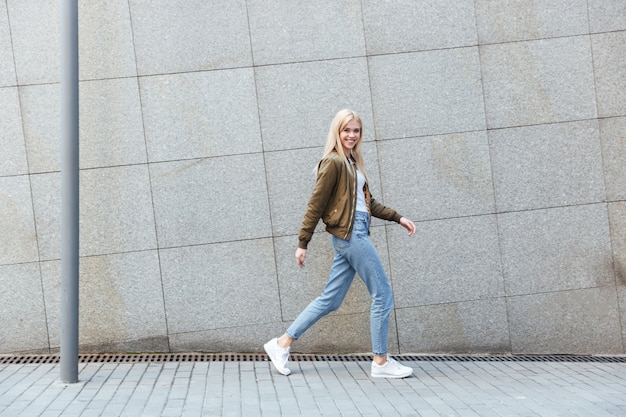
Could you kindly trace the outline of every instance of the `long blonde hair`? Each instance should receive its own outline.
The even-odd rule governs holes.
[[[352,148],[351,155],[358,169],[365,175],[364,163],[361,148],[363,133],[363,128],[361,118],[355,111],[348,109],[343,109],[336,114],[331,123],[328,134],[322,159],[334,152],[344,157],[344,162],[350,167],[350,163],[347,156],[344,152],[340,137],[340,133],[350,121],[354,120],[361,126],[359,139],[356,145]]]

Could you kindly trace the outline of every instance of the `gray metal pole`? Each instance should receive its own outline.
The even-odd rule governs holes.
[[[60,62],[61,86],[60,91],[61,113],[61,327],[60,362],[60,381],[70,383],[78,383],[79,305],[79,99],[78,76],[78,0],[60,0],[61,19],[61,58]]]

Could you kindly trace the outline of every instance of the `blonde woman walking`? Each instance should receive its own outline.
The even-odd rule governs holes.
[[[324,291],[304,309],[282,336],[272,339],[263,346],[274,366],[283,376],[292,373],[287,366],[291,344],[321,318],[339,308],[345,297],[356,273],[362,278],[372,298],[370,313],[370,325],[373,359],[371,366],[371,377],[402,378],[412,375],[413,369],[400,364],[387,354],[389,318],[393,305],[392,288],[379,257],[369,237],[371,216],[398,223],[408,231],[409,236],[414,234],[415,226],[413,222],[375,200],[370,193],[361,150],[362,124],[360,117],[352,110],[344,109],[337,113],[331,124],[323,156],[317,167],[317,180],[306,210],[299,234],[299,243],[295,255],[297,265],[304,268],[307,251],[307,246],[320,219],[325,223],[334,251],[334,259]]]

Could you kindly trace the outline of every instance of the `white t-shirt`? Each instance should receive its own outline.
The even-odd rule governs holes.
[[[356,211],[359,211],[367,213],[368,211],[365,199],[364,191],[363,191],[366,181],[364,174],[357,168],[356,170],[357,174],[357,194],[356,207]]]

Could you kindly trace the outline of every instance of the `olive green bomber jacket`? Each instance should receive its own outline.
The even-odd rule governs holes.
[[[336,153],[333,153],[321,160],[318,167],[317,180],[310,198],[307,207],[298,237],[300,248],[306,249],[317,225],[321,217],[326,226],[326,230],[333,235],[345,240],[350,240],[356,207],[357,174],[354,165],[350,168],[343,161],[343,157]],[[366,181],[364,189],[366,203],[370,215],[383,219],[399,223],[402,216],[394,210],[378,202],[372,197]]]

